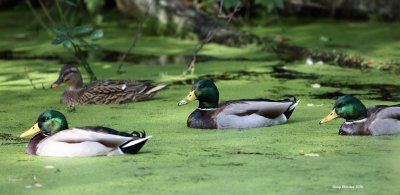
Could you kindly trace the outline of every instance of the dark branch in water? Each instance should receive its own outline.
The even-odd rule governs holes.
[[[33,81],[29,76],[29,75],[27,71],[27,67],[25,65],[24,67],[24,72],[26,76],[26,77],[29,81],[31,86],[32,86],[32,88],[36,90],[37,89],[35,85],[34,86]]]
[[[216,32],[215,28],[211,28],[209,32],[207,33],[206,37],[199,42],[194,50],[192,59],[187,68],[182,74],[183,76],[188,74],[189,73],[193,74],[196,62],[196,57],[200,51],[201,51],[205,44],[209,43],[215,35],[217,31]],[[239,10],[240,12],[240,3],[234,8],[233,12],[232,12],[228,14],[224,14],[222,10],[223,4],[223,0],[221,0],[219,7],[218,18],[222,18],[227,20],[227,22],[225,23],[229,24],[234,16]]]
[[[30,0],[25,0],[26,3],[29,8],[37,21],[43,29],[45,29],[49,36],[51,36],[52,35],[52,31],[50,30],[42,19],[40,15],[37,13]]]
[[[130,46],[126,52],[122,57],[119,63],[118,70],[117,68],[117,73],[120,74],[122,73],[121,69],[125,60],[127,56],[135,46],[141,31],[141,29],[143,25],[146,18],[148,17],[150,8],[152,4],[151,2],[149,3],[148,4],[145,13],[141,19],[141,20],[137,27],[136,33]]]
[[[86,59],[86,57],[80,46],[76,44],[73,42],[71,42],[72,46],[73,47],[76,58],[80,61],[79,65],[83,66],[88,74],[90,79],[90,83],[98,79],[97,78]]]
[[[42,1],[43,0],[40,0],[38,1],[45,15],[54,27],[55,23],[48,10],[45,5]]]
[[[342,67],[354,68],[361,69],[370,68],[369,63],[361,57],[357,56],[350,55],[338,52],[334,52],[324,51],[313,50],[303,47],[294,45],[290,45],[285,43],[277,43],[272,46],[272,51],[278,55],[281,58],[287,61],[302,60],[307,58],[311,58],[315,61],[322,61],[329,64],[335,64]]]

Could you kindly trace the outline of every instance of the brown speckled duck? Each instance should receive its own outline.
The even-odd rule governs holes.
[[[146,100],[151,98],[160,90],[161,90],[167,86],[164,84],[154,84],[150,81],[136,80],[98,80],[86,85],[83,84],[81,73],[75,65],[69,64],[63,65],[58,78],[51,86],[52,89],[64,83],[69,87],[64,92],[61,98],[61,102],[65,104],[119,104]]]

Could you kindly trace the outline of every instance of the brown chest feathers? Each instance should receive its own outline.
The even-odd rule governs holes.
[[[196,109],[196,110],[192,112],[187,121],[187,126],[192,128],[211,129],[216,129],[217,127],[216,120],[215,122],[216,110],[214,109],[209,110],[207,109]]]

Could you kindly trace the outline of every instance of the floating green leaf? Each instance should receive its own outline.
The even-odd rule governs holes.
[[[72,44],[71,40],[68,39],[63,42],[63,47],[66,48],[70,48]]]
[[[68,32],[67,28],[63,26],[59,25],[56,26],[52,29],[57,33],[55,34],[62,35],[66,35]]]
[[[68,5],[73,7],[77,7],[77,5],[74,1],[68,0],[62,0],[62,2],[66,3]]]
[[[268,12],[271,12],[277,9],[283,9],[284,7],[284,0],[255,0],[255,3],[258,4],[259,4],[267,8]]]
[[[92,14],[93,14],[99,11],[105,4],[106,3],[105,0],[86,0],[83,2],[85,2],[87,10]]]
[[[88,33],[90,33],[93,29],[94,28],[88,25],[81,25],[83,26],[78,26],[73,29],[73,33],[76,35],[80,35]]]
[[[224,1],[223,2],[223,7],[226,9],[228,9],[236,6],[240,4],[241,2],[241,0],[226,0]]]
[[[101,29],[97,29],[99,30],[96,30],[92,33],[90,37],[92,41],[94,41],[98,40],[102,38],[104,34],[102,30]]]
[[[81,45],[85,47],[86,47],[90,44],[88,42],[82,39],[79,39],[80,46]]]
[[[51,45],[56,45],[60,44],[65,40],[61,37],[56,37],[58,38],[53,39],[51,43],[53,44]]]
[[[283,9],[284,9],[284,0],[274,0],[274,4],[276,8]]]
[[[96,44],[90,44],[86,46],[87,48],[94,49],[99,49],[102,47],[100,45]]]

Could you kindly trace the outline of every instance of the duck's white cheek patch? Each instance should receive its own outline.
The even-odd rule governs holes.
[[[122,85],[121,89],[124,90],[127,88],[126,84]]]

